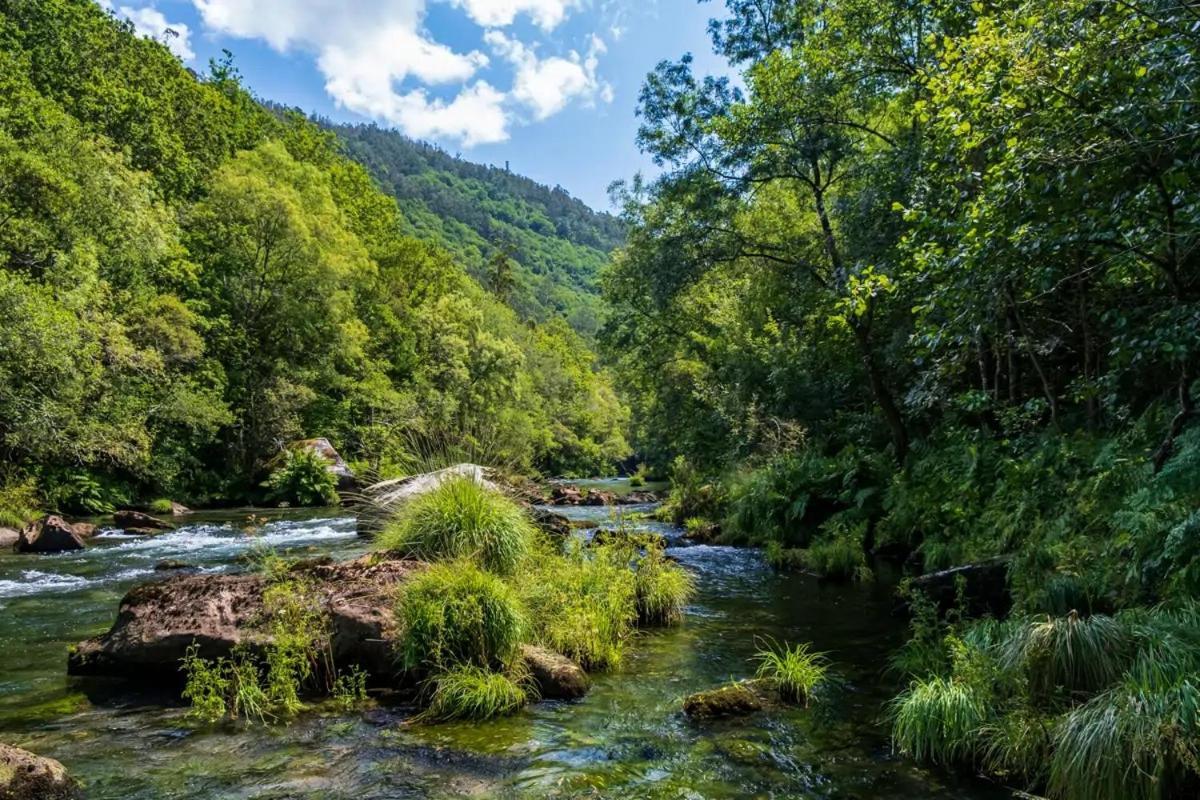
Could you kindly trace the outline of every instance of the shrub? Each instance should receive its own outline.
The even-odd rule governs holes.
[[[518,586],[533,621],[533,635],[542,644],[577,661],[586,669],[612,668],[620,662],[625,641],[632,631],[638,615],[635,577],[629,568],[630,552],[628,547],[613,545],[585,547],[573,542],[564,555],[543,555],[531,560],[529,568],[519,576]]]
[[[401,510],[397,518],[380,534],[379,547],[403,551],[427,560],[473,559],[486,569],[503,575],[511,574],[529,553],[537,536],[537,530],[524,511],[514,501],[468,477],[456,477],[444,481],[435,489],[408,502]]]
[[[682,619],[684,606],[694,593],[694,580],[688,571],[676,563],[666,558],[660,547],[650,547],[637,561],[635,572],[635,590],[638,620],[641,625],[668,625],[677,623]]]
[[[873,574],[867,563],[864,542],[867,525],[865,521],[851,526],[833,519],[823,527],[822,535],[805,550],[800,557],[806,567],[824,577],[840,580],[868,581],[873,579]]]
[[[467,719],[474,720],[484,720],[512,713],[518,710],[528,702],[527,681],[517,681],[505,674],[470,665],[464,665],[450,668],[431,679],[433,687],[430,704],[420,716],[422,719],[437,720]]]
[[[268,498],[275,501],[284,501],[301,506],[318,506],[333,505],[339,502],[337,490],[337,477],[329,470],[327,461],[318,453],[308,448],[287,449],[282,456],[282,462],[273,471],[263,486],[269,490]]]
[[[462,561],[436,565],[407,583],[401,590],[396,612],[400,624],[399,655],[403,668],[434,672],[458,666],[471,665],[483,668],[496,668],[510,662],[527,629],[526,616],[515,593],[503,580],[480,569],[470,562]]]
[[[719,520],[725,513],[726,496],[721,483],[704,475],[681,455],[674,460],[671,469],[671,486],[669,494],[659,511],[660,518],[682,525],[690,516],[712,521]]]
[[[830,663],[824,654],[810,651],[810,644],[801,643],[793,646],[770,642],[756,653],[755,660],[759,663],[755,674],[758,679],[768,681],[785,700],[808,706],[815,690],[825,681]]]
[[[20,479],[8,478],[0,486],[0,526],[10,527],[19,529],[37,517],[39,504],[35,482],[29,478]]]
[[[173,513],[173,502],[168,498],[158,498],[151,501],[148,505],[149,512],[153,514],[164,515],[168,515]]]

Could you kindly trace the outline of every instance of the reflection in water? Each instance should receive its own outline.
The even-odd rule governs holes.
[[[290,515],[266,523],[254,538],[241,531],[242,516],[198,517],[180,530],[151,538],[104,534],[85,551],[48,557],[0,555],[0,739],[59,759],[88,784],[91,798],[266,798],[543,797],[552,796],[700,798],[744,797],[981,798],[991,796],[985,786],[944,786],[941,779],[892,756],[878,716],[893,688],[879,671],[888,653],[904,636],[888,580],[865,586],[838,586],[772,572],[755,551],[686,543],[677,528],[639,520],[631,526],[666,535],[670,554],[697,574],[699,591],[681,628],[639,634],[619,672],[597,676],[591,694],[577,703],[541,703],[514,717],[483,724],[405,725],[408,708],[382,708],[355,715],[310,713],[287,727],[190,728],[180,707],[141,704],[124,690],[108,697],[65,678],[65,647],[110,625],[121,593],[151,575],[155,562],[174,558],[210,570],[233,569],[256,542],[292,552],[325,552],[348,558],[364,551],[351,518]],[[813,708],[703,727],[690,724],[679,710],[682,696],[749,673],[757,638],[812,642],[833,659],[841,682],[827,702]],[[608,508],[556,509],[597,527],[615,524]]]

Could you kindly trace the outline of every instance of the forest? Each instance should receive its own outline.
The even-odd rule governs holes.
[[[546,229],[525,244],[541,261],[498,241],[465,260],[460,239],[416,234],[431,212],[405,213],[347,153],[352,147],[301,114],[262,104],[243,87],[231,57],[198,79],[158,42],[142,38],[87,0],[53,0],[7,6],[0,20],[0,305],[0,515],[17,527],[41,509],[88,514],[159,497],[209,504],[261,498],[266,466],[290,441],[323,435],[364,471],[388,478],[415,452],[451,448],[483,454],[516,470],[592,474],[629,455],[623,429],[627,412],[585,338],[557,313],[540,313],[535,288],[568,311],[595,305],[594,270],[620,229],[564,201],[536,212]],[[556,224],[585,238],[585,245],[558,238]],[[560,272],[530,277],[550,260]]]
[[[664,170],[659,178],[630,181],[621,189],[630,236],[602,281],[612,314],[600,337],[630,394],[635,445],[675,474],[670,512],[691,530],[719,531],[720,541],[765,544],[774,563],[859,580],[870,578],[867,554],[905,556],[918,571],[997,562],[1005,564],[1014,612],[1004,622],[968,620],[969,601],[950,616],[915,615],[912,640],[893,665],[913,682],[893,704],[895,746],[925,761],[976,768],[1021,788],[1067,798],[1185,797],[1197,787],[1200,548],[1200,436],[1195,400],[1200,312],[1200,61],[1200,10],[1172,0],[992,0],[973,2],[728,0],[725,17],[710,24],[713,44],[737,77],[697,74],[690,56],[660,63],[641,89],[639,143]]]

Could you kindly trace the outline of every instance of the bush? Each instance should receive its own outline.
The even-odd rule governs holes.
[[[806,567],[824,577],[840,580],[870,581],[874,574],[868,565],[864,546],[867,524],[864,520],[855,524],[848,523],[836,516],[822,527],[822,533],[803,553],[802,560]]]
[[[758,664],[755,677],[770,683],[785,700],[808,706],[815,690],[825,681],[830,663],[824,654],[810,651],[810,644],[800,644],[792,646],[770,642],[756,653],[755,658]]]
[[[649,547],[637,561],[635,572],[635,590],[638,620],[641,625],[668,625],[677,623],[682,619],[684,606],[694,593],[694,580],[687,570],[666,558],[660,547]]]
[[[173,513],[173,502],[167,498],[158,498],[151,501],[148,505],[149,512],[153,514],[164,515],[168,515]]]
[[[977,735],[988,719],[987,700],[976,688],[961,681],[936,676],[914,682],[892,703],[893,741],[898,749],[918,760],[946,765],[961,761],[972,761],[978,749]]]
[[[430,680],[433,687],[430,704],[419,718],[433,720],[446,720],[459,719],[484,720],[512,713],[518,710],[528,702],[529,696],[528,681],[517,681],[504,674],[469,665],[450,668]]]
[[[39,504],[35,482],[29,478],[7,478],[0,486],[0,526],[20,529],[39,516],[38,510]]]
[[[337,504],[339,500],[337,489],[337,477],[328,468],[328,463],[319,453],[307,448],[285,450],[282,456],[282,462],[271,474],[263,486],[269,490],[268,495],[269,499],[301,506],[324,506]]]
[[[473,559],[484,568],[501,575],[508,575],[515,571],[531,550],[539,533],[522,508],[501,493],[483,486],[469,477],[456,477],[444,481],[435,489],[410,501],[401,509],[397,518],[379,536],[378,543],[381,548],[403,551],[427,560]]]
[[[474,666],[489,669],[501,667],[510,663],[527,630],[526,616],[515,593],[503,580],[480,569],[472,563],[462,561],[436,565],[413,579],[401,589],[396,611],[401,630],[398,649],[401,663],[405,669],[435,672],[461,666]]]
[[[585,547],[573,542],[565,555],[544,554],[531,560],[529,568],[519,576],[518,586],[533,621],[533,635],[541,644],[578,662],[586,669],[605,669],[617,665],[621,660],[625,641],[631,633],[638,617],[635,575],[629,568],[631,552],[627,546],[613,545]]]
[[[669,494],[659,511],[660,517],[681,526],[689,518],[693,517],[714,522],[720,520],[725,512],[726,497],[721,483],[703,474],[682,456],[676,458],[672,465],[670,482],[671,486]]]

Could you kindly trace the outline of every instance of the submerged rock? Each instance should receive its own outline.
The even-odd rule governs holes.
[[[584,696],[590,688],[590,682],[586,673],[577,663],[562,655],[535,646],[525,645],[520,653],[539,691],[540,697],[546,699],[574,699]]]
[[[68,674],[80,676],[108,676],[174,682],[180,679],[180,660],[194,642],[202,658],[226,657],[239,644],[256,650],[269,644],[270,637],[261,624],[264,610],[262,596],[269,583],[262,574],[219,575],[204,574],[179,576],[133,588],[120,603],[117,619],[109,632],[81,643],[68,654]],[[311,580],[330,616],[332,656],[337,667],[359,666],[375,678],[391,675],[393,663],[390,640],[394,635],[393,600],[396,586],[426,566],[421,562],[395,557],[370,555],[348,562],[298,565],[293,571]]]
[[[49,553],[84,549],[84,539],[94,531],[94,526],[86,526],[78,527],[67,522],[57,515],[49,515],[25,527],[20,533],[15,548],[18,552],[39,553]]]
[[[748,680],[725,685],[715,689],[698,692],[685,698],[683,705],[684,711],[690,719],[700,721],[749,715],[778,704],[778,699],[771,690],[759,681]]]
[[[163,520],[143,512],[132,510],[120,510],[113,513],[114,524],[124,531],[136,533],[155,533],[174,529],[174,525]]]
[[[39,756],[16,747],[0,744],[0,800],[63,800],[79,797],[79,785],[68,776],[62,764],[56,760]]]

